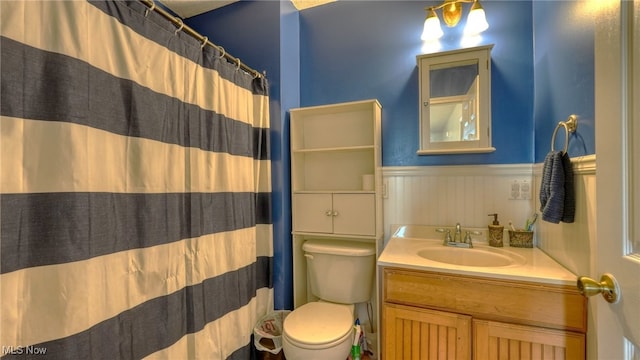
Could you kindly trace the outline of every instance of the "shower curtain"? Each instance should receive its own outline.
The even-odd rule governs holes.
[[[0,184],[0,323],[1,358],[41,358],[42,353],[54,359],[250,359],[251,335],[256,322],[273,308],[271,198],[267,80],[246,73],[224,59],[219,50],[201,43],[138,1],[1,1]]]

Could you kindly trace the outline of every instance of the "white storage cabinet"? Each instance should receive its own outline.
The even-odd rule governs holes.
[[[377,100],[360,101],[292,109],[290,111],[291,165],[294,289],[294,306],[297,307],[315,299],[308,289],[306,274],[306,263],[302,247],[305,240],[312,238],[330,238],[375,243],[377,256],[382,249],[381,138],[381,106]],[[363,175],[373,176],[373,186],[363,186]],[[372,301],[376,303],[376,296],[372,293]]]

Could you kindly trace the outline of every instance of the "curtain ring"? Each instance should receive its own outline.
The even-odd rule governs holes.
[[[201,49],[205,49],[203,48],[207,45],[208,39],[207,35],[206,37],[205,35],[202,41],[201,48]]]
[[[239,58],[236,58],[237,65],[236,67],[236,71],[239,71],[241,67],[241,62]]]
[[[177,22],[178,20],[180,27],[175,30],[174,35],[177,35],[179,31],[180,32],[184,27],[184,24],[182,20],[183,19],[177,18]]]
[[[219,48],[219,51],[221,51],[221,56],[220,54],[219,59],[222,59],[226,54],[226,53],[225,49],[221,46],[217,47]]]
[[[145,10],[145,14],[144,17],[146,18],[148,16],[149,12],[154,10],[156,5],[155,2],[152,2],[151,7],[150,7]]]

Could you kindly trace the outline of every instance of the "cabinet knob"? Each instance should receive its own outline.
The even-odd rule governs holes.
[[[326,210],[325,215],[328,216],[333,216],[333,214],[332,210]]]
[[[333,211],[332,216],[336,217],[337,216],[340,214],[336,211]]]

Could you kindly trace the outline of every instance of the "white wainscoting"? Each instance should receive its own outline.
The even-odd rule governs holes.
[[[383,192],[385,244],[390,235],[391,225],[412,224],[451,226],[458,222],[464,227],[476,227],[485,228],[491,219],[487,214],[498,212],[500,221],[506,228],[510,219],[516,227],[523,227],[526,220],[535,211],[539,211],[539,191],[543,164],[532,164],[396,167],[383,167]],[[589,274],[592,267],[591,249],[595,248],[595,155],[572,159],[576,196],[576,216],[574,224],[550,224],[539,219],[535,227],[535,244],[561,264],[576,274]],[[528,180],[533,186],[530,200],[509,200],[510,184],[515,180]]]
[[[537,246],[561,264],[578,276],[584,275],[596,278],[595,260],[597,247],[596,222],[596,155],[572,159],[576,200],[576,211],[574,223],[566,224],[567,223],[553,224],[542,221],[536,226],[538,241]],[[595,359],[597,353],[595,345],[597,341],[595,329],[595,311],[598,301],[589,301],[588,319],[587,346],[587,354],[589,359]],[[542,164],[537,164],[534,168],[535,190],[539,192],[542,175]],[[539,200],[536,196],[536,206],[539,207]],[[602,242],[608,239],[601,239]]]
[[[589,275],[594,267],[593,264],[592,249],[596,249],[596,170],[595,155],[572,159],[574,174],[574,183],[576,202],[576,211],[574,223],[567,223],[553,224],[542,221],[536,226],[537,236],[537,246],[575,274],[580,275]],[[542,176],[542,164],[535,164],[534,169],[534,187],[538,195]],[[535,196],[536,208],[540,206],[539,197]]]
[[[516,164],[514,165],[479,165],[403,167],[383,167],[383,193],[385,241],[388,239],[391,225],[398,224],[416,224],[442,226],[452,226],[459,222],[464,227],[486,228],[492,219],[488,214],[498,213],[501,224],[508,228],[508,221],[512,220],[516,227],[523,227],[527,217],[534,213],[534,200],[537,196],[535,189],[531,193],[531,200],[509,200],[510,184],[515,180],[526,180],[533,185],[533,164]]]

